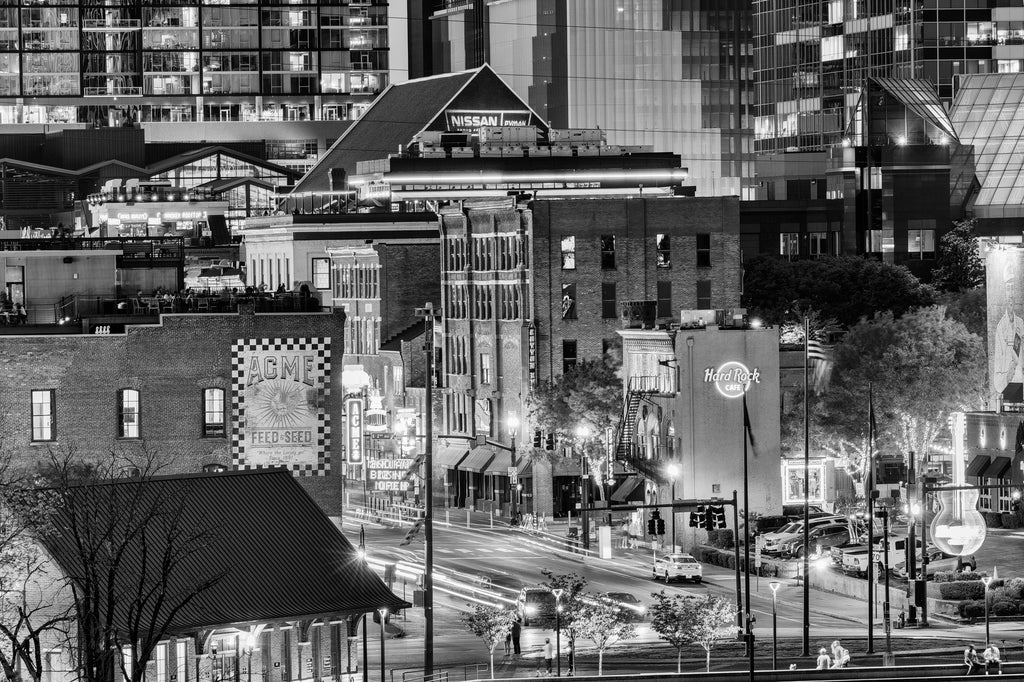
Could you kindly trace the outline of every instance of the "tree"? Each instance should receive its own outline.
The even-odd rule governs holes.
[[[498,644],[504,641],[511,631],[514,623],[518,617],[516,610],[509,608],[498,608],[476,604],[472,613],[462,616],[461,620],[465,627],[473,634],[482,639],[489,652],[490,659],[491,679],[494,679],[494,651]]]
[[[603,656],[606,649],[618,641],[637,638],[637,633],[634,625],[615,612],[613,607],[591,601],[582,606],[577,616],[578,629],[580,636],[593,641],[598,651],[598,676],[603,675]]]
[[[905,267],[853,256],[808,260],[788,261],[772,256],[760,256],[745,264],[743,301],[752,317],[758,317],[768,324],[782,324],[794,308],[815,310],[825,319],[832,318],[847,328],[865,317],[870,318],[881,312],[892,311],[897,317],[910,309],[934,303],[934,290],[923,284]]]
[[[952,228],[940,240],[938,252],[937,265],[932,275],[933,285],[941,290],[953,292],[974,289],[983,285],[985,281],[985,269],[984,262],[979,253],[976,230],[976,219],[955,220]]]
[[[531,423],[546,432],[555,434],[560,441],[573,440],[587,458],[592,473],[598,477],[607,460],[602,442],[607,429],[613,429],[618,425],[622,410],[622,384],[619,370],[621,363],[614,353],[608,353],[600,359],[584,361],[574,366],[560,377],[544,382],[528,396],[527,405]]]
[[[560,608],[558,623],[560,629],[565,635],[571,650],[575,650],[575,642],[581,635],[580,627],[582,623],[580,616],[587,603],[585,589],[588,582],[586,578],[576,573],[560,574],[555,574],[544,568],[541,573],[549,579],[540,585],[551,591],[558,589],[563,590],[557,604]]]
[[[932,306],[908,313],[897,319],[890,313],[856,325],[835,349],[835,362],[830,389],[823,399],[818,423],[827,424],[837,442],[845,443],[849,450],[865,449],[868,430],[868,387],[873,389],[878,448],[890,447],[899,452],[925,454],[940,431],[945,428],[950,412],[979,408],[984,394],[985,376],[985,350],[979,338],[960,323],[947,317],[942,306]]]
[[[723,598],[712,595],[701,597],[693,597],[680,594],[669,596],[664,591],[651,594],[655,601],[650,610],[652,618],[651,629],[677,650],[677,673],[681,673],[681,660],[683,647],[690,644],[700,645],[706,651],[706,670],[710,672],[711,651],[718,640],[723,639],[729,635],[736,612],[735,605]]]
[[[145,451],[133,459],[116,453],[89,466],[80,466],[72,450],[62,453],[52,452],[38,494],[53,500],[53,511],[44,518],[48,529],[43,543],[66,557],[61,566],[72,590],[79,669],[92,682],[112,682],[119,674],[131,682],[141,682],[157,644],[165,638],[176,616],[224,578],[224,574],[196,566],[195,555],[211,544],[217,544],[216,531],[198,527],[183,511],[191,493],[190,479],[162,479],[158,485],[153,478],[159,471],[154,455]],[[130,650],[126,660],[117,653]]]

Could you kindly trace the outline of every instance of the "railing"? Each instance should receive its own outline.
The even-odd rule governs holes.
[[[73,238],[56,237],[48,239],[0,239],[0,251],[35,251],[58,250],[119,250],[126,254],[133,253],[155,253],[160,250],[172,253],[175,258],[183,257],[184,239],[180,237],[122,237],[100,238]]]
[[[136,19],[85,19],[83,22],[83,30],[135,30],[140,28],[140,20]]]
[[[82,318],[114,316],[141,317],[155,317],[161,314],[190,314],[235,313],[250,306],[258,313],[302,313],[323,311],[319,299],[293,292],[258,295],[235,294],[205,290],[195,293],[190,299],[179,295],[166,299],[154,296],[110,297],[72,296],[63,306],[62,310],[68,311],[60,317]]]
[[[84,88],[83,95],[87,97],[118,96],[127,96],[142,97],[142,88],[138,86],[100,86],[98,87],[88,87]]]
[[[485,663],[476,663],[459,666],[435,666],[435,672],[431,675],[424,675],[424,668],[420,667],[402,668],[394,668],[390,670],[390,682],[396,682],[396,673],[399,673],[399,682],[454,682],[458,680],[467,680],[480,679],[481,675],[489,670],[489,665]]]

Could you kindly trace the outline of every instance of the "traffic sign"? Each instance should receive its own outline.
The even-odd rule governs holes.
[[[511,466],[507,468],[507,474],[509,478],[512,485],[516,485],[518,481],[518,477],[517,468]]]

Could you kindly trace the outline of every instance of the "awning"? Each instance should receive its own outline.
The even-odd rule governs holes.
[[[482,472],[486,467],[494,456],[494,452],[492,448],[485,446],[479,446],[472,449],[469,454],[458,466],[459,469],[471,472],[478,473]]]
[[[467,454],[469,450],[468,446],[462,445],[457,446],[445,446],[439,449],[433,456],[433,465],[448,468],[455,468],[459,463]]]
[[[630,476],[622,481],[611,494],[611,502],[626,502],[629,498],[630,494],[639,486],[643,483],[643,478],[639,476]]]
[[[965,473],[966,476],[976,477],[981,476],[982,472],[986,470],[990,463],[990,458],[986,455],[976,455],[970,462]]]
[[[493,460],[487,466],[483,473],[493,475],[508,476],[508,469],[511,465],[511,453],[503,451],[497,451]]]
[[[532,466],[533,462],[532,459],[524,458],[520,458],[518,465],[518,478],[532,477]]]
[[[983,478],[994,479],[1001,479],[1006,477],[1009,471],[1011,464],[1011,459],[1007,457],[996,456],[983,474]]]

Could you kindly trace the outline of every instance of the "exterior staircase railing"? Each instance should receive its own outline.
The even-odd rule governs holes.
[[[636,456],[632,447],[635,440],[638,414],[643,399],[660,391],[664,381],[662,377],[654,376],[635,376],[628,379],[626,397],[616,433],[615,458],[648,479],[661,483],[665,482],[665,475],[652,461]]]

